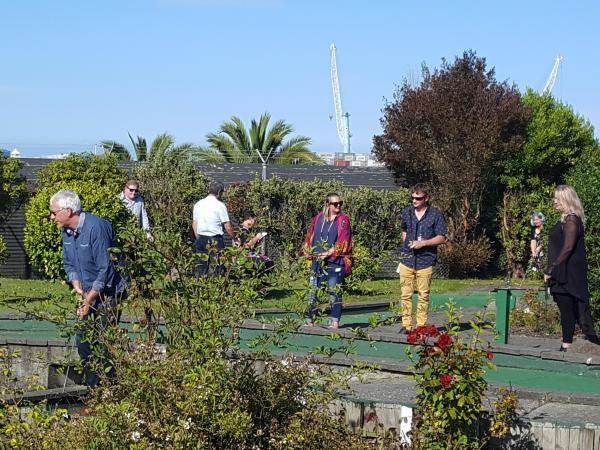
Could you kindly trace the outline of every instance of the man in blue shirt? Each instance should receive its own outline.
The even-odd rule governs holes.
[[[89,361],[98,340],[98,333],[105,330],[109,324],[118,322],[118,304],[126,294],[127,282],[116,269],[108,249],[115,246],[115,233],[111,224],[100,217],[82,211],[81,201],[74,191],[60,190],[50,198],[50,216],[62,229],[62,244],[64,268],[67,278],[80,298],[76,316],[82,321],[75,339],[79,355],[84,363],[84,373],[87,386],[94,387],[99,383],[98,374]]]
[[[425,325],[427,321],[429,296],[433,266],[437,259],[437,246],[446,242],[447,227],[439,210],[428,205],[429,197],[427,188],[420,183],[411,188],[412,205],[405,208],[402,212],[402,220],[401,225],[403,242],[402,253],[398,270],[400,275],[402,315],[402,325],[401,333],[408,333],[412,328],[412,297],[416,283],[418,295],[416,322],[417,327]]]
[[[124,204],[131,213],[136,219],[141,229],[146,231],[148,240],[152,242],[154,239],[150,231],[150,223],[143,199],[139,194],[139,183],[133,179],[129,179],[125,184],[123,190],[119,195]]]

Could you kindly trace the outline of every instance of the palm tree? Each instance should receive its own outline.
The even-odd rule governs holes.
[[[123,161],[131,161],[131,156],[129,152],[126,147],[119,143],[115,141],[109,140],[105,140],[101,142],[105,154],[116,156],[117,159]]]
[[[276,121],[269,130],[270,114],[264,113],[258,121],[252,120],[248,131],[242,121],[234,115],[229,122],[224,122],[220,127],[218,133],[210,133],[206,136],[209,146],[194,153],[193,157],[200,160],[215,161],[224,161],[232,163],[261,163],[263,157],[266,162],[273,162],[285,164],[323,164],[322,160],[307,148],[311,141],[309,137],[303,136],[296,136],[284,142],[285,138],[293,132],[293,127],[283,120]]]
[[[192,144],[186,143],[175,146],[175,138],[171,135],[165,132],[157,136],[152,142],[149,151],[147,147],[147,142],[144,137],[138,136],[135,140],[129,132],[128,134],[136,155],[137,161],[159,161],[168,158],[191,158],[199,149]],[[107,140],[102,142],[104,148],[106,153],[113,153],[123,160],[131,160],[131,156],[125,146],[115,141],[111,141]]]

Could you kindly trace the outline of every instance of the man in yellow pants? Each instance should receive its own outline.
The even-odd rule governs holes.
[[[418,299],[416,317],[416,327],[426,325],[427,320],[431,279],[434,265],[437,259],[437,246],[446,242],[447,228],[443,217],[439,210],[429,205],[429,197],[428,190],[425,186],[418,184],[411,188],[412,204],[403,210],[401,224],[403,241],[402,254],[399,266],[401,289],[402,327],[400,332],[407,335],[412,329],[412,300],[415,284],[418,292]]]

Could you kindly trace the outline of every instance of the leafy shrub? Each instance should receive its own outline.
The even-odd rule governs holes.
[[[265,348],[276,340],[279,331],[266,335],[265,342],[255,344],[260,353],[254,354],[240,351],[236,332],[245,318],[251,316],[251,308],[260,300],[259,279],[247,271],[243,249],[228,247],[218,259],[223,272],[207,277],[197,277],[193,271],[196,261],[189,245],[182,245],[180,237],[158,228],[155,242],[148,242],[142,233],[129,230],[122,235],[124,251],[133,254],[135,261],[144,261],[153,289],[149,292],[157,316],[164,318],[163,341],[168,345],[164,351],[155,346],[155,335],[145,327],[135,326],[138,333],[134,343],[118,329],[110,328],[99,336],[99,341],[106,348],[116,375],[110,379],[103,375],[102,386],[94,390],[86,405],[91,417],[64,418],[57,414],[41,412],[34,425],[18,427],[25,422],[15,413],[11,413],[11,429],[0,437],[0,447],[15,440],[17,448],[106,448],[122,449],[172,448],[307,449],[369,448],[358,436],[348,431],[327,409],[335,388],[346,376],[314,369],[310,361],[300,363],[290,359],[279,361],[265,360],[264,371],[258,372],[257,358],[264,362]],[[129,307],[135,313],[138,303],[134,298]],[[68,321],[60,320],[61,325],[72,326]]]
[[[186,158],[172,158],[154,159],[137,164],[134,169],[134,176],[139,182],[142,195],[153,227],[161,227],[177,233],[187,237],[191,237],[192,215],[193,205],[199,200],[207,195],[207,178]]]
[[[494,356],[489,346],[481,338],[481,332],[492,327],[480,314],[470,321],[473,331],[468,342],[459,335],[461,314],[452,303],[448,303],[446,331],[440,333],[435,326],[422,326],[414,329],[407,338],[409,343],[420,344],[416,352],[418,359],[414,365],[417,386],[416,397],[416,406],[413,417],[412,444],[414,449],[431,450],[481,448],[484,442],[476,436],[476,425],[480,417],[484,395],[488,384],[483,378],[485,364],[491,369],[496,369],[491,361]],[[499,437],[502,431],[507,431],[509,427],[502,427],[499,420],[515,417],[505,410],[496,420],[493,431]],[[408,356],[412,359],[416,356],[407,348]],[[509,402],[500,402],[503,407]]]
[[[376,255],[359,240],[355,240],[353,243],[353,263],[351,275],[345,279],[345,287],[350,292],[363,292],[363,284],[368,281],[372,280],[380,269],[381,265],[379,258],[383,256],[382,254]]]
[[[355,256],[359,259],[379,261],[386,251],[393,249],[401,243],[400,219],[402,210],[408,203],[408,194],[406,190],[388,191],[365,188],[348,188],[337,182],[325,182],[317,180],[308,182],[299,182],[275,177],[266,181],[256,180],[250,183],[243,183],[230,186],[225,192],[224,198],[232,218],[239,221],[244,211],[248,209],[252,210],[260,217],[258,226],[266,228],[269,233],[268,240],[270,248],[274,253],[285,258],[295,258],[312,219],[321,209],[326,195],[330,192],[338,192],[344,202],[344,212],[350,217],[353,233],[353,241],[358,244],[358,254],[355,248]],[[353,268],[359,272],[355,279],[367,279],[375,273],[374,266],[369,268],[365,266]]]
[[[84,210],[100,216],[112,223],[118,233],[125,227],[129,219],[129,213],[117,195],[120,191],[125,180],[125,173],[117,168],[115,159],[109,157],[88,155],[72,155],[64,160],[56,160],[40,171],[35,195],[29,201],[27,207],[24,246],[30,261],[45,276],[51,278],[60,278],[63,271],[60,230],[49,216],[49,201],[52,195],[61,189],[73,190],[79,194]]]
[[[545,231],[549,230],[558,215],[552,204],[552,187],[538,190],[526,192],[517,190],[508,191],[504,194],[502,207],[500,209],[500,230],[499,235],[505,253],[501,259],[501,265],[507,268],[514,277],[523,277],[528,266],[531,261],[530,243],[531,227],[530,220],[532,214],[536,211],[542,211],[545,216]]]
[[[468,278],[476,275],[482,272],[487,266],[492,256],[492,247],[490,241],[487,237],[478,237],[473,240],[462,243],[449,243],[440,247],[440,256],[444,263],[448,266],[450,278]]]
[[[250,183],[245,183],[232,186],[226,189],[224,198],[233,218],[240,220],[244,209],[251,209],[257,214],[269,233],[269,243],[273,245],[276,253],[282,256],[295,258],[312,219],[322,207],[326,195],[330,192],[339,192],[342,188],[341,183],[317,181],[305,182],[298,182],[291,180],[274,177],[264,181],[257,179]]]
[[[18,174],[23,164],[19,160],[7,157],[0,151],[0,222],[4,219],[6,215],[25,192],[26,188],[26,179]]]

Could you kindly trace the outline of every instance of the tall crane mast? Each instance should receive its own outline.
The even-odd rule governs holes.
[[[562,60],[562,56],[558,54],[555,58],[553,67],[546,83],[542,92],[542,95],[551,93],[555,83],[559,67]]]
[[[349,121],[350,113],[344,113],[342,107],[336,57],[336,48],[335,43],[332,43],[330,47],[331,55],[331,77],[336,124],[339,138],[344,149],[344,153],[350,153],[350,137],[351,137],[349,125]]]

